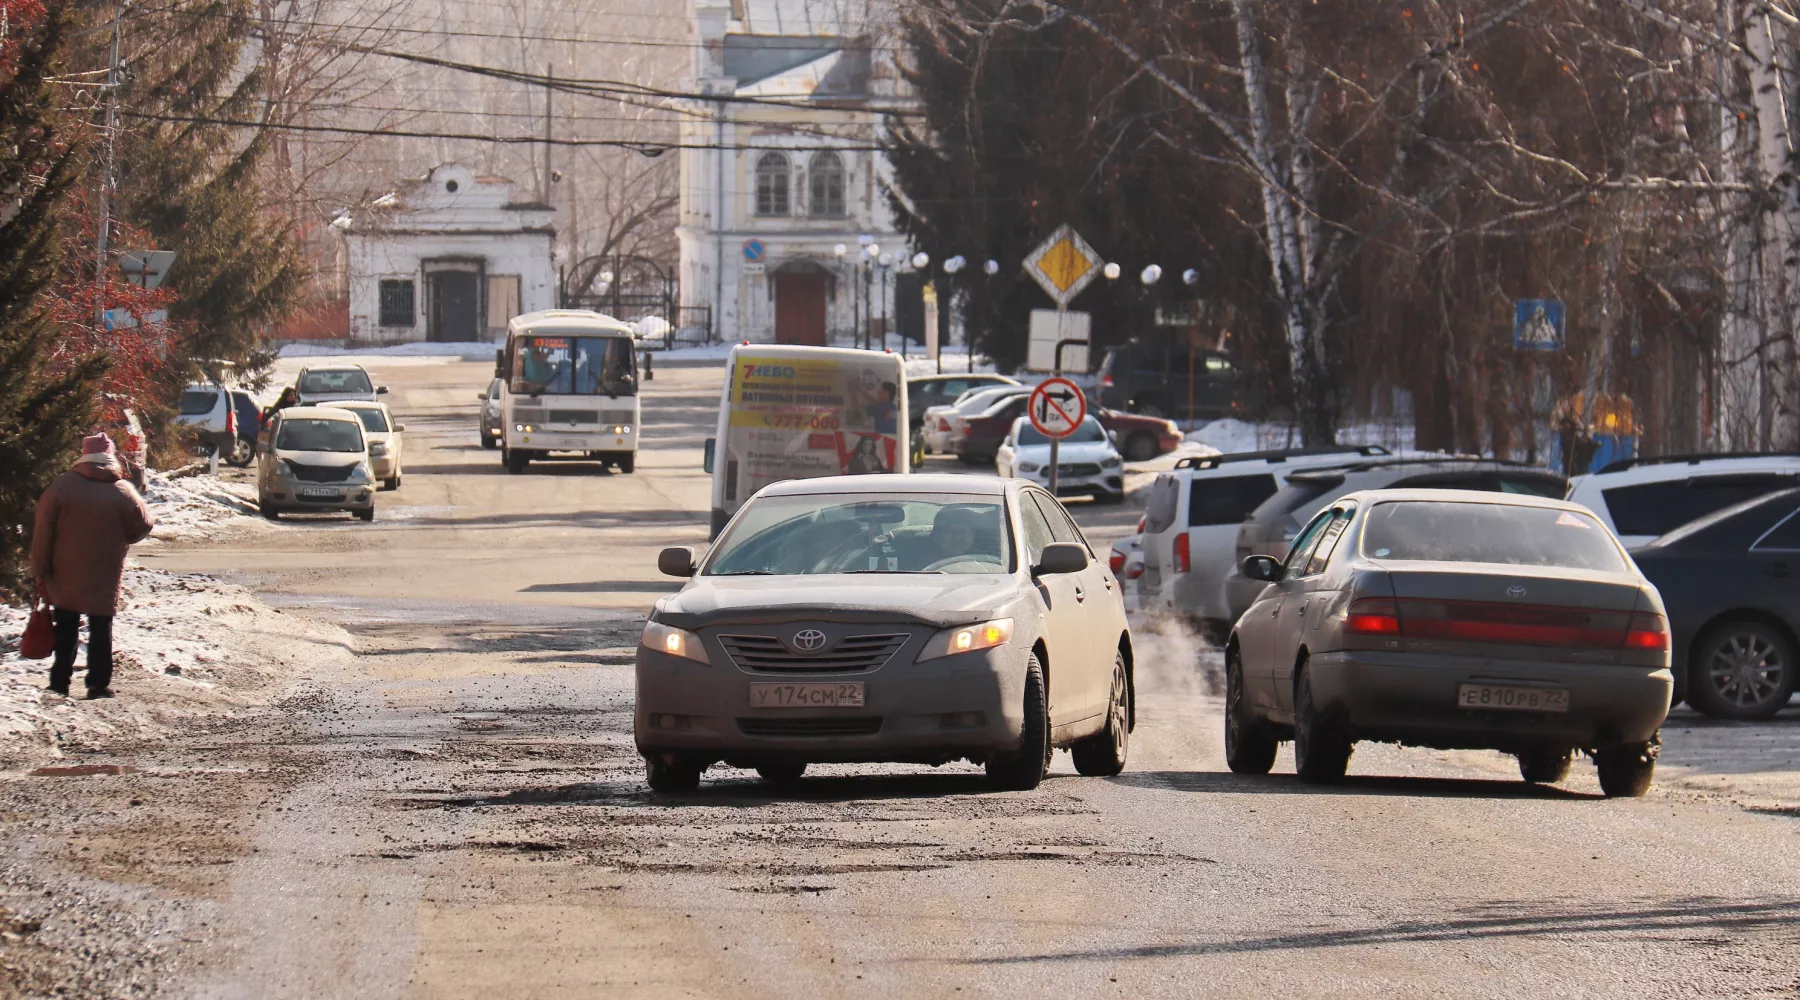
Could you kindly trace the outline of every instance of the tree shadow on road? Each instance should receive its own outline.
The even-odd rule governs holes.
[[[1180,791],[1231,794],[1313,795],[1318,794],[1477,798],[1535,799],[1576,801],[1597,800],[1603,796],[1572,791],[1552,785],[1537,785],[1519,781],[1397,776],[1347,776],[1335,785],[1307,785],[1291,774],[1241,775],[1228,772],[1178,771],[1129,771],[1111,781],[1138,787],[1170,789]]]

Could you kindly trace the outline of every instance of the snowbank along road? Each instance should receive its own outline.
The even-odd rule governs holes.
[[[1231,776],[1222,763],[1216,657],[1175,628],[1139,628],[1139,727],[1123,777],[1081,779],[1061,756],[1034,793],[988,793],[976,767],[820,766],[795,790],[775,791],[749,773],[716,768],[692,796],[650,796],[630,736],[632,650],[650,602],[677,584],[654,573],[660,547],[706,543],[707,480],[699,468],[722,373],[715,362],[660,366],[646,387],[644,449],[634,476],[560,464],[509,477],[475,439],[475,398],[492,370],[481,362],[398,357],[371,362],[409,436],[405,487],[382,495],[373,526],[333,517],[165,542],[141,553],[146,568],[218,576],[347,644],[354,656],[296,655],[286,698],[138,736],[68,728],[49,743],[7,743],[0,780],[0,995],[221,997],[1630,997],[1800,997],[1800,710],[1761,725],[1720,724],[1677,710],[1656,787],[1644,800],[1601,800],[1589,766],[1555,788],[1525,786],[1510,757],[1361,746],[1345,784],[1322,791],[1296,782],[1286,750],[1268,778]],[[1101,551],[1138,517],[1130,506],[1075,511]]]

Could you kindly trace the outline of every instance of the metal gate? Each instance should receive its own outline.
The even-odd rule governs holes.
[[[677,281],[655,260],[636,255],[595,255],[562,270],[559,286],[559,305],[564,308],[593,309],[630,324],[653,316],[665,322],[664,346],[670,346],[687,323],[700,319],[705,325],[704,340],[711,341],[711,317],[708,309],[702,317],[693,316],[693,310],[678,308]],[[684,339],[702,339],[690,331]]]

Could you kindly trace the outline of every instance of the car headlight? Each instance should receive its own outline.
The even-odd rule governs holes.
[[[1164,422],[1167,433],[1174,436],[1180,436],[1181,432],[1179,426],[1173,420],[1165,420]]]
[[[632,429],[630,425],[619,425],[612,427],[612,434],[619,435],[630,433]]]
[[[1100,464],[1104,468],[1117,468],[1121,466],[1123,460],[1118,456],[1114,455],[1104,458]]]
[[[710,666],[710,661],[704,645],[695,633],[663,624],[655,621],[651,621],[646,624],[640,643],[647,648]]]
[[[962,653],[991,649],[1009,642],[1013,634],[1013,619],[1003,618],[972,625],[940,631],[930,639],[917,659],[924,661]]]
[[[1019,462],[1016,467],[1019,472],[1026,473],[1035,473],[1039,471],[1041,467],[1039,464],[1030,462]]]
[[[535,426],[530,424],[519,423],[515,425],[515,431],[526,433],[531,433],[535,431]]]
[[[372,472],[369,464],[366,460],[356,464],[353,468],[350,475],[351,481],[362,480],[367,480],[372,478]]]

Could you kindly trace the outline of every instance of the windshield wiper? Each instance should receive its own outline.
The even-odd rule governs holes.
[[[758,570],[743,570],[709,574],[713,576],[764,576],[775,575],[772,571]]]
[[[891,570],[869,569],[845,570],[846,575],[855,574],[924,574],[943,575],[944,571],[940,570]]]

